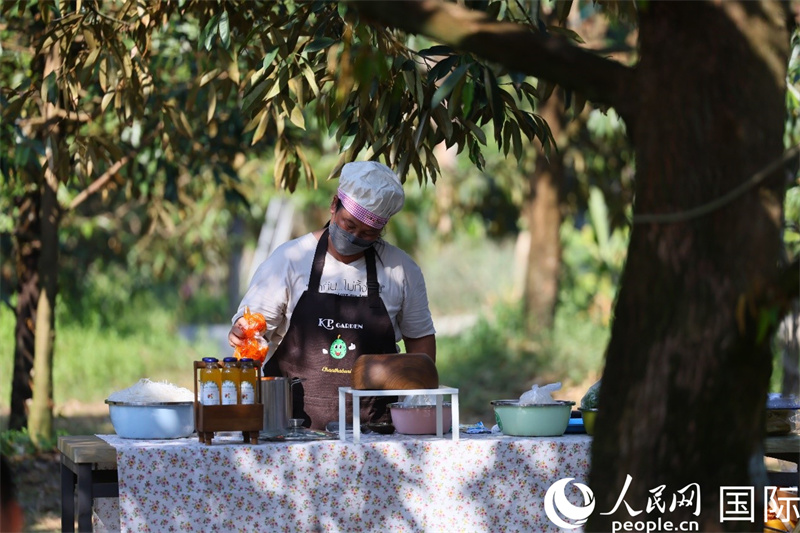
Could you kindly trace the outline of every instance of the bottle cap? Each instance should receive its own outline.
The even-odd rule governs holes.
[[[225,357],[223,360],[223,362],[235,362],[239,360],[235,357]]]
[[[212,362],[214,363],[218,362],[218,359],[213,357],[204,357],[203,360],[203,362],[210,363],[208,362]]]

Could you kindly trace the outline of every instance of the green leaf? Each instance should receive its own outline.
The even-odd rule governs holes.
[[[403,71],[403,77],[408,91],[414,98],[414,99],[418,101],[417,95],[415,93],[415,89],[416,85],[415,80],[416,76],[414,71]]]
[[[598,246],[599,253],[602,260],[607,263],[611,260],[609,246],[609,234],[608,209],[602,191],[597,187],[591,187],[588,204],[590,217],[594,231]]]
[[[209,86],[208,105],[207,115],[206,120],[206,124],[209,124],[212,120],[216,109],[217,101],[217,97],[215,85],[213,84]]]
[[[219,21],[218,30],[220,38],[225,49],[229,49],[230,45],[230,33],[229,16],[227,11],[223,11]]]
[[[473,134],[478,139],[481,144],[486,145],[487,140],[485,134],[481,128],[471,121],[468,120],[464,122]]]
[[[522,145],[519,125],[513,120],[509,120],[506,124],[506,129],[510,128],[511,132],[513,145],[514,155],[517,161],[520,161],[522,157]]]
[[[452,124],[444,108],[442,107],[435,107],[432,112],[431,115],[437,125],[444,136],[448,148],[452,145],[453,129]]]
[[[299,128],[304,130],[306,129],[305,124],[305,120],[302,111],[301,107],[298,105],[293,108],[290,115],[290,120],[293,124]]]
[[[257,127],[251,142],[251,146],[256,144],[263,136],[266,130],[268,123],[269,114],[267,112],[263,111]]]
[[[468,64],[462,64],[446,78],[444,82],[438,87],[433,96],[431,103],[432,108],[437,107],[444,99],[450,95],[453,89],[461,80],[464,77],[469,66]]]
[[[351,135],[347,135],[343,136],[340,140],[340,150],[345,151],[351,147],[356,137],[356,133]]]
[[[420,51],[419,55],[424,57],[431,56],[435,56],[450,55],[454,53],[454,50],[450,46],[442,45],[437,45]]]
[[[276,47],[271,50],[267,52],[262,61],[262,68],[267,69],[273,62],[275,58],[279,52],[279,47]]]
[[[537,93],[537,100],[544,101],[548,99],[552,93],[556,85],[552,83],[545,80],[539,80],[538,88]]]
[[[201,87],[203,86],[213,79],[220,73],[220,69],[216,68],[212,70],[204,73],[201,78],[199,82],[199,86]]]
[[[566,24],[567,19],[571,10],[572,4],[572,0],[557,0],[554,7],[557,19],[560,24]]]
[[[276,82],[275,77],[266,77],[253,87],[252,87],[250,91],[244,95],[242,102],[242,112],[245,114],[249,114],[255,104],[261,101],[266,93]]]
[[[307,52],[316,52],[328,48],[336,42],[334,39],[327,37],[322,37],[313,40],[305,46],[304,51]]]
[[[219,19],[219,15],[213,15],[202,31],[200,36],[199,43],[203,43],[204,48],[208,51],[210,51],[213,41],[214,37],[217,32],[218,21]]]
[[[315,97],[319,95],[320,91],[317,83],[315,78],[313,70],[309,67],[305,67],[303,70],[303,75],[308,83]]]
[[[493,73],[488,68],[484,70],[484,80],[486,93],[494,124],[495,138],[499,145],[501,137],[500,137],[504,119],[504,107],[499,92],[501,90]]]
[[[578,34],[574,31],[570,29],[557,26],[548,26],[548,30],[550,33],[562,35],[571,40],[575,41],[576,43],[583,44],[585,43],[584,39]]]
[[[441,78],[449,74],[454,66],[462,59],[458,55],[453,55],[445,58],[438,62],[428,71],[427,78],[428,83],[432,83]]]
[[[464,87],[462,94],[462,101],[464,112],[464,116],[467,116],[471,114],[474,96],[475,87],[473,83],[467,83]]]

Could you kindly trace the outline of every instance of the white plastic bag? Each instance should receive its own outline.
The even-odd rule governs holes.
[[[431,406],[436,405],[436,395],[417,394],[419,395],[409,395],[404,397],[401,401],[403,405],[408,407],[423,406]]]
[[[551,397],[551,393],[560,390],[562,386],[561,382],[550,384],[540,387],[537,385],[533,385],[531,389],[522,394],[519,400],[519,405],[548,404],[553,404],[557,402]]]

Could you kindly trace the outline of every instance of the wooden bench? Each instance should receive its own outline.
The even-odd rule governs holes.
[[[94,498],[115,497],[119,496],[116,462],[116,450],[100,438],[92,436],[63,436],[58,438],[58,448],[61,453],[61,527],[63,532],[74,532],[76,512],[77,511],[78,532],[92,531],[92,507]],[[76,488],[77,490],[77,510],[76,508]]]

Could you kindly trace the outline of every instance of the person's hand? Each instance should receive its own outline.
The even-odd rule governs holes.
[[[234,324],[231,329],[228,336],[229,344],[233,347],[239,346],[244,343],[245,337],[243,328],[246,324],[244,317],[240,317]]]

